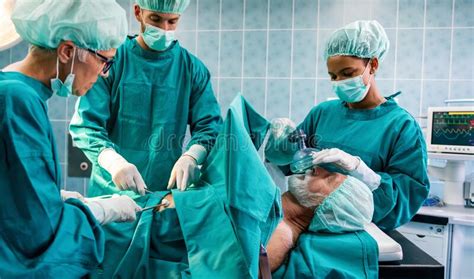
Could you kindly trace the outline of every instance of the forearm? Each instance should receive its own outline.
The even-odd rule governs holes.
[[[294,238],[293,233],[291,229],[285,221],[281,221],[276,228],[274,232],[271,237],[267,246],[267,251],[271,272],[275,271],[283,262],[292,248],[294,247],[295,243],[293,240]]]
[[[267,246],[267,252],[269,260],[270,266],[272,272],[282,265],[284,261],[290,252],[295,246],[299,237],[304,231],[297,226],[293,224],[289,221],[284,219],[279,223],[271,237]]]
[[[111,88],[108,82],[112,82],[110,75],[108,79],[99,78],[94,87],[90,90],[90,94],[85,95],[78,100],[76,105],[76,109],[71,121],[69,129],[74,144],[84,152],[88,159],[95,163],[97,162],[98,156],[103,149],[110,148],[117,150],[116,145],[110,140],[107,128],[107,124],[111,117],[111,98],[110,100]]]
[[[105,130],[105,128],[96,128],[81,126],[77,123],[72,121],[70,125],[70,133],[73,141],[76,147],[80,148],[91,162],[96,163],[98,162],[98,158],[101,152],[105,149],[109,148],[117,150],[116,145],[109,139],[108,134]]]
[[[192,89],[192,95],[190,101],[190,108],[188,122],[192,136],[188,146],[189,147],[196,144],[205,147],[208,154],[215,144],[223,122],[221,115],[221,110],[211,86],[209,73],[202,64],[202,68],[198,67],[198,73],[195,73],[195,82]]]
[[[409,221],[416,213],[421,206],[423,202],[428,195],[430,186],[428,178],[426,176],[418,179],[415,179],[407,175],[401,174],[391,174],[379,172],[382,178],[382,182],[379,188],[374,191],[373,195],[375,210],[373,218],[373,222],[378,226],[384,230],[392,230],[401,225]],[[405,199],[410,196],[409,200]],[[395,204],[398,206],[393,206]]]
[[[282,195],[282,201],[284,213],[284,218],[278,225],[272,235],[267,246],[267,252],[269,259],[270,267],[272,271],[276,270],[283,262],[293,247],[295,246],[300,235],[307,230],[313,216],[313,210],[302,206],[298,204],[295,198],[288,191]]]

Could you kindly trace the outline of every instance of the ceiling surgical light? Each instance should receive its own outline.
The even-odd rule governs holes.
[[[0,51],[5,50],[19,43],[21,40],[20,36],[16,32],[15,28],[10,18],[12,13],[15,2],[15,0],[0,0]]]

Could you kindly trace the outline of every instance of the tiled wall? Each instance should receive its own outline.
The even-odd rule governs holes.
[[[242,92],[266,118],[281,117],[290,117],[298,123],[315,104],[333,96],[322,55],[323,44],[334,29],[357,19],[376,19],[385,27],[391,43],[389,55],[381,65],[376,80],[384,95],[389,95],[399,90],[404,91],[399,100],[401,105],[416,117],[424,117],[428,106],[443,106],[445,99],[474,98],[474,0],[226,0],[191,0],[191,4],[181,19],[178,35],[181,44],[204,61],[212,73],[214,89],[224,112],[237,92]],[[56,134],[62,166],[66,165],[66,135],[68,122],[73,112],[75,98],[65,99],[54,97],[49,102],[50,114]],[[23,43],[10,50],[0,52],[0,67],[20,59],[26,54],[27,45]],[[133,0],[118,0],[127,11],[131,33],[138,32],[138,25],[133,15]],[[64,178],[68,189],[84,191],[87,182],[83,179],[68,178]]]

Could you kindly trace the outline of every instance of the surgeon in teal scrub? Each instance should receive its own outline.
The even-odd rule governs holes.
[[[90,1],[58,0],[18,0],[11,18],[19,35],[31,45],[28,55],[22,60],[8,66],[0,72],[0,190],[1,194],[0,211],[0,278],[83,278],[103,260],[105,238],[101,225],[116,221],[134,221],[139,207],[129,196],[114,197],[109,199],[85,201],[79,193],[61,191],[61,170],[52,128],[48,118],[46,101],[54,94],[61,96],[84,95],[101,74],[105,76],[118,46],[125,40],[127,23],[124,10],[113,0]]]
[[[298,128],[302,129],[308,136],[308,146],[323,150],[313,153],[313,165],[324,165],[329,169],[348,174],[362,181],[372,190],[375,208],[372,221],[384,230],[391,230],[407,222],[415,215],[429,192],[429,182],[427,174],[427,156],[426,147],[422,132],[415,119],[405,110],[398,105],[394,98],[399,93],[384,98],[377,85],[375,76],[380,64],[389,50],[389,41],[383,27],[376,21],[357,21],[333,32],[326,45],[324,54],[333,90],[339,99],[322,103],[313,108]],[[282,165],[290,163],[293,153],[292,143],[288,142],[288,134],[295,130],[295,125],[288,119],[275,119],[272,124],[272,136],[270,140],[273,144],[267,145],[266,158],[270,161]]]
[[[176,187],[182,191],[199,178],[199,166],[203,163],[214,144],[221,124],[220,110],[211,85],[210,73],[203,63],[181,46],[174,36],[181,15],[189,4],[189,0],[136,0],[135,16],[140,24],[140,34],[135,37],[129,37],[117,51],[116,60],[107,78],[100,78],[92,90],[93,94],[82,97],[78,101],[70,127],[70,132],[76,145],[83,150],[93,164],[92,176],[90,182],[88,194],[92,196],[115,193],[124,193],[132,196],[150,191],[164,190]],[[187,125],[190,126],[191,138],[183,155],[183,146]]]

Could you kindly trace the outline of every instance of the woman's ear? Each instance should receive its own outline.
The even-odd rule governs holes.
[[[375,74],[375,73],[378,69],[379,64],[378,59],[379,58],[374,58],[370,60],[371,65],[370,74]]]

